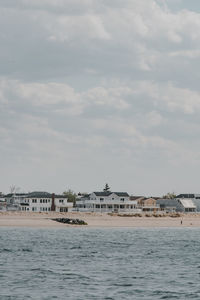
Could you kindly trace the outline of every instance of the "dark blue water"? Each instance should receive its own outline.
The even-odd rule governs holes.
[[[10,229],[0,228],[0,300],[49,299],[87,300],[92,299],[106,300],[139,299],[200,299],[200,229],[91,229],[85,228],[47,229]]]

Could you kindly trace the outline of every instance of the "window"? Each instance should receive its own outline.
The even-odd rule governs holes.
[[[104,198],[100,198],[100,201],[104,201]]]
[[[124,198],[119,199],[124,202]]]
[[[42,203],[42,199],[40,199],[40,203]]]
[[[60,212],[67,212],[69,210],[66,208],[60,208]]]
[[[64,203],[64,200],[63,199],[59,199],[59,203]]]

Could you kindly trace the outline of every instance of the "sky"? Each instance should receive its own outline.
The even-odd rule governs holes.
[[[75,192],[89,192],[102,190],[106,182],[110,185],[112,191],[125,191],[134,195],[161,196],[169,192],[181,193],[200,192],[199,176],[200,162],[200,26],[200,0],[21,0],[0,0],[0,175],[0,192],[9,192],[10,186],[14,185],[24,192],[37,190],[60,193],[71,188]]]

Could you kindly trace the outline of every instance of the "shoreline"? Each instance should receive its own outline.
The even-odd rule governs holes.
[[[51,212],[47,213],[17,212],[7,212],[0,212],[0,227],[15,227],[50,228],[64,228],[68,227],[97,228],[164,228],[168,228],[172,227],[179,228],[183,228],[200,227],[200,214],[180,214],[176,217],[164,216],[160,217],[141,215],[143,216],[134,216],[110,215],[102,213],[91,213],[75,212],[61,213]],[[55,218],[62,218],[79,219],[84,221],[89,225],[72,225],[60,223],[53,220],[51,220]]]

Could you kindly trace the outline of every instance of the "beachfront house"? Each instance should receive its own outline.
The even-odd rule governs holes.
[[[160,205],[155,201],[157,200],[151,197],[149,198],[143,197],[139,197],[141,198],[136,199],[138,208],[139,208],[144,212],[155,212],[160,211]]]
[[[181,198],[175,198],[171,199],[159,199],[157,200],[157,204],[159,204],[161,208],[162,209],[169,212],[175,212],[173,211],[180,212],[188,213],[191,212],[196,212],[197,210],[197,208],[192,199],[188,198],[187,199]]]
[[[6,195],[5,194],[6,206],[6,210],[9,211],[17,211],[21,210],[20,205],[22,203],[23,203],[25,198],[27,194],[25,193],[10,193]]]
[[[129,196],[128,193],[124,192],[116,192],[104,191],[102,192],[94,192],[88,195],[81,197],[76,200],[76,210],[81,212],[85,212],[116,213],[132,213],[141,211],[137,209],[137,202],[135,201],[131,201]]]
[[[28,210],[26,209],[29,208],[29,211],[38,212],[47,212],[51,211],[62,212],[66,212],[72,209],[73,205],[73,203],[69,202],[65,195],[60,195],[52,194],[45,192],[33,192],[31,193],[30,193],[26,196],[24,205],[29,204],[27,208],[25,209],[26,206],[24,206],[24,210]],[[23,207],[22,205],[22,209],[23,211]]]
[[[30,192],[32,193],[22,194],[9,194],[6,196],[7,206],[7,210],[16,210],[28,212],[48,212],[52,211],[61,212],[66,212],[72,210],[73,204],[74,203],[69,202],[65,195],[58,195],[45,192]]]
[[[176,196],[177,199],[188,200],[192,201],[192,202],[196,207],[196,211],[199,212],[200,212],[200,194],[194,194],[188,193],[190,194],[180,194]]]

